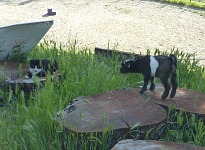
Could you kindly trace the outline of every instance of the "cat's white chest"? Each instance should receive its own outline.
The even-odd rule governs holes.
[[[35,68],[29,68],[29,71],[34,75],[35,75],[42,71],[41,67],[39,70],[36,65]]]

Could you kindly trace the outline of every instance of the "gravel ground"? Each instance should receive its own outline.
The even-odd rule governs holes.
[[[161,50],[169,50],[174,47],[182,51],[190,53],[196,53],[198,58],[205,58],[205,16],[193,12],[194,10],[189,8],[181,7],[174,5],[163,4],[158,2],[149,1],[127,0],[106,0],[102,1],[98,0],[77,0],[79,1],[71,0],[30,0],[26,1],[20,0],[0,0],[0,7],[1,13],[0,22],[0,26],[28,22],[46,20],[54,20],[54,24],[44,38],[63,43],[68,43],[69,40],[77,39],[79,46],[85,46],[92,49],[95,47],[107,48],[109,42],[110,48],[116,48],[120,50],[145,53],[147,49],[154,50],[158,48]],[[54,16],[46,16],[47,8],[52,8],[57,14]],[[200,13],[204,13],[203,11],[199,11]]]

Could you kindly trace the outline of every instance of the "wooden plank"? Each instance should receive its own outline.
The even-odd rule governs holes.
[[[118,58],[120,61],[124,59],[132,58],[135,54],[130,52],[128,52],[117,50],[106,49],[95,47],[94,53],[97,55],[100,54],[104,56],[106,58],[114,57],[118,57]]]

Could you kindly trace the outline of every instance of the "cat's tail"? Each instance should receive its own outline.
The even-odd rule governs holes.
[[[54,61],[53,67],[55,67],[53,69],[55,73],[58,69],[58,62],[59,61],[55,60]]]

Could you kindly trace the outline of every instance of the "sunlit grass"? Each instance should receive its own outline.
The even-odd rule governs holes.
[[[189,114],[183,111],[177,112],[173,111],[175,110],[170,110],[169,113],[169,120],[170,122],[167,127],[165,133],[166,131],[166,134],[164,138],[164,140],[169,141],[180,142],[184,142],[197,145],[205,146],[205,128],[204,121],[203,119],[198,117],[194,114]]]
[[[5,107],[0,107],[0,149],[35,149],[39,150],[46,149],[62,149],[62,147],[72,150],[81,149],[109,149],[112,144],[111,140],[114,135],[110,128],[108,129],[100,136],[93,134],[83,137],[77,134],[65,132],[61,126],[55,120],[56,114],[58,111],[64,109],[75,97],[90,95],[112,90],[121,89],[128,87],[136,87],[140,85],[140,81],[142,81],[142,76],[138,74],[133,74],[123,75],[119,73],[120,63],[117,56],[109,58],[105,58],[101,55],[97,56],[92,53],[89,49],[76,49],[75,45],[71,45],[68,47],[57,47],[55,42],[46,42],[35,47],[29,55],[29,58],[49,58],[58,60],[60,69],[64,75],[62,80],[59,82],[52,81],[49,75],[47,81],[42,89],[36,91],[30,95],[27,104],[23,91],[18,90],[6,92],[0,92],[1,100],[5,105]],[[195,144],[205,146],[204,139],[205,132],[202,120],[191,117],[191,122],[188,117],[183,120],[181,113],[176,113],[177,120],[170,121],[166,129],[166,134],[162,138],[165,140],[186,142]],[[204,68],[197,65],[197,62],[192,54],[186,54],[177,50],[174,50],[170,53],[175,53],[179,59],[178,67],[178,81],[180,87],[194,89],[198,91],[205,92],[205,84]],[[168,54],[171,52],[161,52],[157,50],[152,52],[155,54]],[[178,131],[184,129],[185,133],[182,137],[182,132]]]
[[[204,10],[205,6],[205,1],[203,0],[199,1],[201,0],[162,0],[162,1],[178,4],[188,6],[199,8],[203,8]]]

